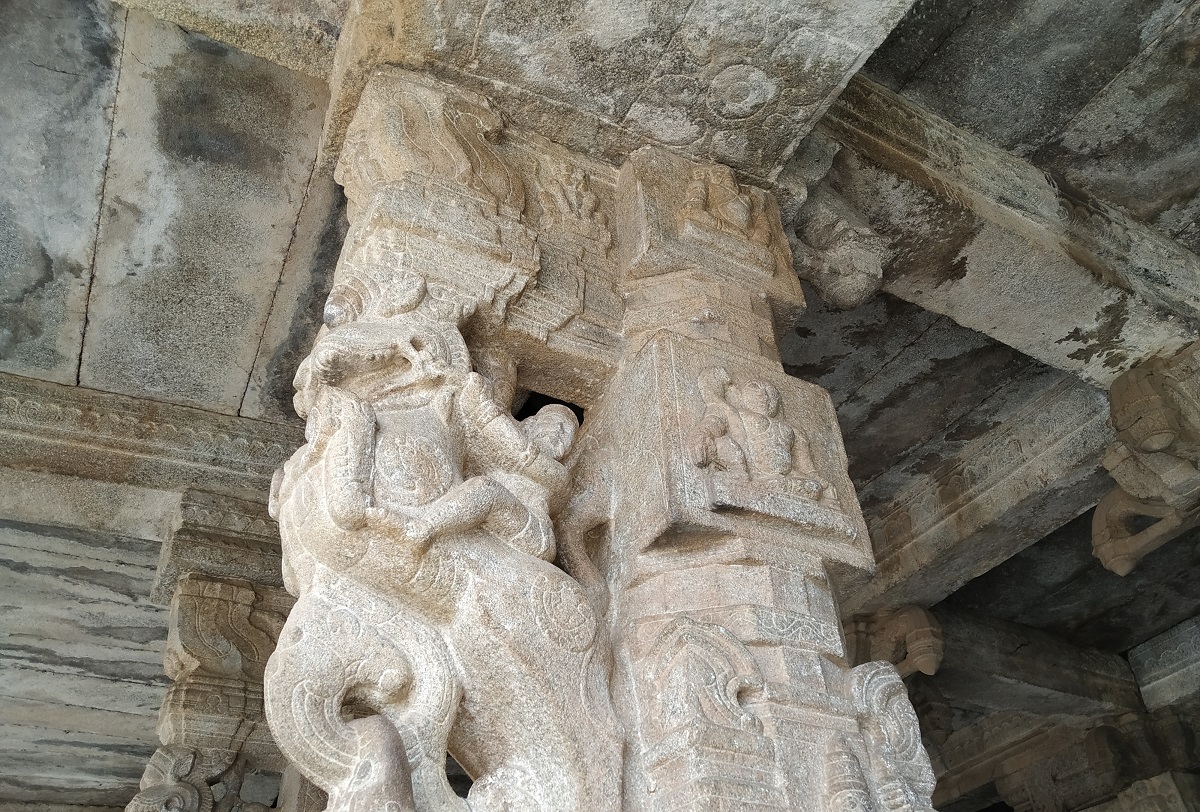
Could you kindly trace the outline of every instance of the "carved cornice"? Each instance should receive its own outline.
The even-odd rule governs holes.
[[[1121,285],[1152,304],[1195,320],[1200,314],[1200,301],[1194,281],[1200,272],[1200,258],[1164,235],[1100,201],[1079,199],[1057,185],[1039,168],[972,135],[860,75],[853,78],[842,95],[836,99],[819,127],[837,140],[902,175],[1015,230],[1059,246],[1101,277],[1120,280]]]
[[[266,493],[273,471],[304,441],[300,427],[244,419],[186,407],[50,383],[0,373],[0,464],[19,469],[40,470],[107,481],[115,481],[166,489],[196,486],[248,495]]]
[[[265,504],[197,490],[188,490],[183,494],[173,528],[163,546],[151,599],[161,604],[169,603],[180,579],[190,572],[221,578],[238,578],[273,587],[282,587],[280,538],[277,524],[270,518]]]

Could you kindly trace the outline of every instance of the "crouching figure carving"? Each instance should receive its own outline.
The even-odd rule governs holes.
[[[275,477],[271,510],[281,524],[286,588],[298,597],[267,670],[264,689],[269,723],[282,750],[307,777],[330,793],[329,812],[392,810],[605,810],[619,807],[621,744],[607,694],[609,660],[605,639],[579,585],[550,562],[556,554],[552,520],[570,476],[563,462],[578,424],[568,408],[551,406],[520,422],[492,398],[490,382],[471,370],[470,356],[457,325],[463,310],[428,292],[418,277],[393,287],[386,303],[335,286],[327,313],[327,327],[297,374],[297,409],[307,417],[307,442]],[[444,773],[448,750],[475,780],[467,800],[455,797]]]

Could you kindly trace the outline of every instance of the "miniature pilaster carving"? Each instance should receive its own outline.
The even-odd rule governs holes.
[[[171,602],[180,579],[190,573],[201,573],[219,578],[233,578],[276,587],[281,586],[279,532],[263,503],[193,489],[183,492],[172,531],[163,545],[151,598],[164,606]]]
[[[270,735],[263,713],[262,673],[293,600],[281,590],[245,581],[188,573],[177,582],[172,602],[164,665],[172,682],[160,710],[159,735],[163,744],[149,761],[137,795],[126,809],[136,812],[266,812],[262,802],[243,801],[241,793],[246,768],[281,773],[286,766]],[[300,797],[312,794],[298,787],[296,805],[278,807],[289,812],[314,812],[315,803],[299,804]]]
[[[1117,377],[1111,388],[1112,425],[1117,437],[1104,454],[1104,463],[1118,485],[1098,503],[1093,520],[1093,549],[1105,567],[1120,575],[1128,574],[1141,558],[1200,522],[1200,348],[1195,344],[1173,359],[1153,358]]]

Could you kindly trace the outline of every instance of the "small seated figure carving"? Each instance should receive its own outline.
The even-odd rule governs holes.
[[[735,388],[727,371],[722,368],[711,368],[700,374],[699,387],[706,404],[703,416],[688,438],[689,454],[694,464],[701,468],[711,468],[717,475],[755,483],[801,497],[824,502],[835,500],[835,494],[831,486],[819,477],[807,440],[780,416],[781,399],[777,388],[768,381],[753,379]]]

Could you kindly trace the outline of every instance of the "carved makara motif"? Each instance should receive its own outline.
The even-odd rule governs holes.
[[[581,708],[577,686],[606,681],[595,617],[578,584],[550,563],[556,548],[551,520],[569,479],[562,461],[572,443],[578,421],[566,406],[548,406],[520,423],[493,397],[491,383],[474,371],[456,319],[428,294],[423,283],[397,274],[391,287],[411,291],[379,307],[369,286],[357,285],[359,303],[350,307],[338,298],[325,331],[297,374],[297,408],[308,417],[308,441],[278,475],[271,505],[281,524],[286,585],[298,598],[266,676],[268,718],[286,754],[308,777],[331,792],[330,811],[356,808],[400,785],[411,786],[412,801],[391,796],[401,809],[606,809],[619,805],[619,739],[607,706]],[[466,802],[453,795],[443,771],[448,749],[477,782]],[[584,689],[592,705],[607,693]]]
[[[1111,387],[1112,425],[1117,437],[1105,453],[1104,464],[1118,485],[1098,503],[1093,520],[1093,546],[1095,554],[1107,568],[1120,575],[1128,574],[1142,557],[1200,522],[1200,364],[1196,344],[1174,359],[1152,359],[1119,376]]]
[[[139,791],[126,807],[126,812],[268,812],[269,807],[262,803],[245,801],[240,797],[246,764],[244,758],[238,758],[222,769],[205,763],[196,749],[180,745],[169,745],[158,748],[150,759],[139,785]],[[215,799],[214,788],[219,786],[220,800]]]

